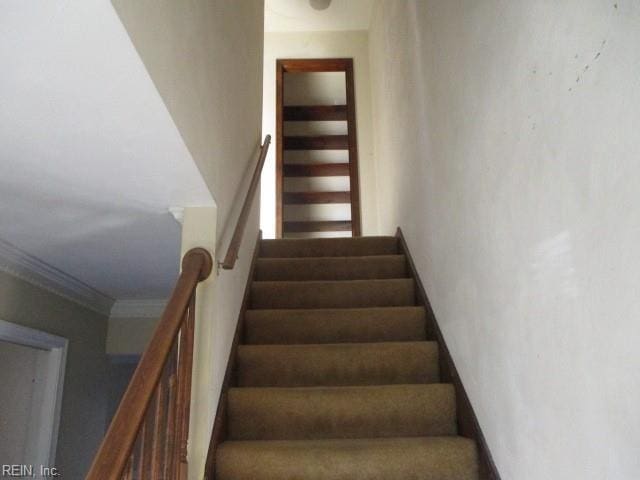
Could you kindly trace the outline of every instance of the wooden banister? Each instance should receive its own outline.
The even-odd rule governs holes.
[[[224,258],[218,265],[224,269],[233,269],[235,265],[241,245],[242,239],[253,201],[259,184],[262,171],[270,143],[271,139],[271,135],[266,135],[260,150],[260,155],[248,190],[231,240]]]
[[[212,257],[206,249],[196,248],[186,252],[182,262],[182,270],[172,294],[150,342],[141,359],[94,460],[86,480],[156,479],[186,480],[186,460],[193,353],[193,338],[195,315],[195,295],[197,284],[209,276],[213,266]]]

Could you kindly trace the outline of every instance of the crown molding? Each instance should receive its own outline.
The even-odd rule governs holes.
[[[166,299],[143,299],[139,300],[116,300],[111,310],[110,318],[159,318],[162,314],[167,304]]]
[[[108,316],[115,300],[74,277],[21,250],[0,238],[0,270],[20,279],[71,301],[100,314]]]

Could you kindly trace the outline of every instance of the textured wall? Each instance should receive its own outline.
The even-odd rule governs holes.
[[[63,337],[69,339],[56,460],[56,464],[65,479],[84,478],[105,431],[106,401],[105,378],[107,365],[105,351],[107,318],[67,300],[0,271],[0,319]]]
[[[640,3],[622,0],[510,1],[399,1],[378,1],[370,32],[370,45],[381,231],[402,227],[500,471],[504,480],[589,479],[633,480],[640,477],[640,414],[636,405],[640,396],[640,355],[636,344],[640,334],[640,281],[640,208],[640,143],[637,130],[640,123]]]

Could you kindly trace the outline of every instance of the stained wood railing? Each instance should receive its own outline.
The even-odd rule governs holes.
[[[260,150],[260,155],[245,198],[234,232],[223,261],[219,262],[218,266],[228,270],[234,268],[241,245],[243,235],[253,202],[260,180],[261,174],[271,140],[271,135],[266,135]]]
[[[210,276],[213,263],[211,255],[205,249],[197,248],[185,253],[182,264],[182,270],[171,297],[149,344],[142,357],[85,480],[187,480],[187,443],[189,426],[196,292],[197,284]]]

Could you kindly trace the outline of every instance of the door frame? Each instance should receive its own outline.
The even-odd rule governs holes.
[[[361,220],[357,136],[354,73],[353,58],[313,58],[301,59],[276,59],[276,66],[276,224],[276,238],[282,238],[284,222],[283,209],[284,175],[284,104],[284,73],[345,72],[345,78],[348,136],[349,173],[351,198],[351,214],[352,236],[358,236],[362,235]]]
[[[68,339],[6,321],[0,319],[0,340],[41,350],[47,353],[39,367],[44,368],[44,382],[36,391],[35,396],[42,400],[40,407],[35,401],[31,406],[31,418],[38,419],[29,426],[27,436],[27,445],[36,452],[36,457],[33,461],[34,465],[50,466],[55,464],[55,460],[59,429],[68,343]]]

